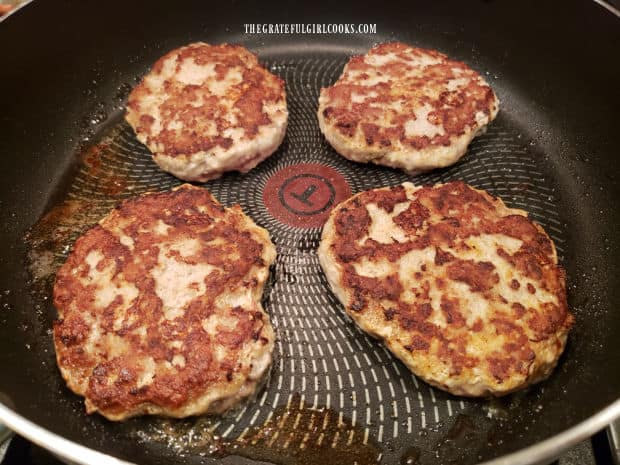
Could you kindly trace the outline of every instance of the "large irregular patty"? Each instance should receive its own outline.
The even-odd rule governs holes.
[[[110,420],[120,420],[143,414],[158,414],[173,417],[223,412],[255,391],[271,363],[274,335],[269,319],[259,302],[276,252],[267,232],[253,223],[238,206],[224,209],[206,189],[183,185],[170,192],[150,193],[125,201],[77,240],[69,257],[57,274],[54,289],[54,302],[59,318],[53,327],[58,366],[70,389],[84,397],[87,411],[100,413]]]
[[[243,47],[235,45],[210,45],[203,43],[195,43],[172,51],[160,58],[128,98],[126,119],[136,132],[137,138],[151,150],[155,162],[163,169],[182,179],[190,181],[204,181],[219,177],[223,172],[235,170],[247,172],[275,151],[284,138],[288,117],[284,82],[260,66],[256,56]]]
[[[503,395],[541,380],[550,374],[564,348],[573,319],[567,307],[564,271],[558,266],[554,244],[541,227],[530,220],[524,211],[507,208],[501,200],[459,181],[430,187],[415,187],[411,183],[363,192],[339,204],[332,212],[324,228],[319,251],[320,262],[332,289],[354,321],[365,331],[378,338],[418,376],[433,385],[457,395],[476,396]]]
[[[451,60],[445,55],[436,51],[410,47],[401,43],[387,43],[372,48],[366,55],[353,57],[345,67],[342,75],[333,86],[320,90],[318,117],[321,130],[328,141],[338,153],[353,161],[368,162],[402,169],[411,174],[451,165],[464,155],[470,142],[498,114],[499,102],[493,91],[480,75],[461,62]]]

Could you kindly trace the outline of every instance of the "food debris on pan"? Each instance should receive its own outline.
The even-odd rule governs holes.
[[[320,88],[333,84],[342,59],[329,66],[330,71],[308,65],[304,75],[295,74],[299,67],[281,67],[283,81],[308,80],[301,86],[287,86],[291,114],[287,137],[278,150],[246,174],[228,173],[203,185],[228,208],[238,202],[246,214],[271,233],[279,255],[274,268],[274,280],[266,309],[274,323],[276,361],[265,387],[255,398],[229,414],[206,421],[153,419],[151,424],[130,420],[140,441],[177,444],[183,453],[211,453],[217,456],[238,455],[283,463],[316,463],[330,459],[330,463],[372,463],[396,456],[409,464],[430,457],[432,449],[445,447],[445,458],[458,457],[461,452],[444,445],[444,441],[461,441],[440,436],[438,425],[452,425],[455,437],[466,436],[470,442],[491,435],[501,418],[478,422],[476,403],[437,391],[407,373],[407,369],[353,326],[329,289],[316,255],[322,225],[331,210],[346,197],[329,202],[330,192],[353,194],[373,188],[396,185],[412,180],[416,185],[456,180],[462,170],[462,179],[477,187],[484,187],[484,178],[475,178],[483,164],[496,175],[494,184],[512,195],[528,196],[539,188],[536,180],[527,181],[528,191],[518,190],[524,181],[514,182],[502,163],[536,167],[536,162],[519,145],[517,135],[501,120],[490,125],[487,133],[471,143],[468,153],[449,171],[439,171],[412,178],[403,172],[350,162],[339,156],[321,140],[315,102],[308,104],[308,95],[297,90],[315,85],[314,96],[318,97]],[[110,116],[94,139],[96,143],[82,152],[58,197],[59,203],[30,231],[31,259],[34,280],[49,290],[54,272],[66,258],[76,237],[114,208],[118,202],[151,191],[168,191],[182,182],[159,169],[147,148],[137,141],[131,129],[119,114]],[[309,165],[323,166],[316,176],[331,170],[339,175],[327,175],[323,196],[317,196],[321,187],[310,182],[297,185],[288,179],[306,172]],[[282,203],[279,214],[263,195],[267,187],[278,192],[284,186],[293,186],[290,191],[283,190],[282,198],[291,197],[288,207]],[[436,438],[429,448],[405,447],[408,438],[425,437],[428,433]],[[498,151],[478,149],[477,142],[497,145]],[[280,278],[294,268],[299,270],[290,282]],[[289,213],[294,201],[297,207],[293,216]],[[311,220],[314,214],[321,214],[320,221]],[[553,240],[562,232],[551,230]],[[268,183],[280,173],[281,180]],[[307,128],[301,132],[295,130],[298,125]],[[277,63],[267,69],[279,70]],[[303,118],[297,119],[295,112],[301,112]],[[539,200],[527,197],[534,205]]]

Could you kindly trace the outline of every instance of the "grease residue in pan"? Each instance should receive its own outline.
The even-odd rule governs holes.
[[[200,418],[177,421],[153,418],[132,420],[124,424],[105,426],[125,432],[158,457],[154,462],[182,463],[187,455],[216,460],[230,454],[279,463],[417,463],[468,463],[478,461],[477,453],[493,444],[494,431],[502,427],[502,413],[518,407],[520,394],[492,403],[462,399],[434,389],[412,376],[402,364],[362,332],[348,319],[329,290],[315,254],[321,228],[311,221],[283,221],[267,207],[263,194],[269,182],[283,172],[304,175],[309,165],[327,167],[341,175],[328,177],[327,184],[343,183],[342,189],[354,193],[375,187],[410,181],[425,184],[459,179],[502,197],[509,206],[526,210],[551,234],[562,257],[565,240],[562,230],[563,218],[552,188],[545,180],[545,172],[531,146],[501,113],[485,134],[473,141],[467,154],[456,166],[411,178],[399,171],[350,162],[334,153],[321,136],[315,114],[320,87],[334,82],[347,58],[297,58],[268,62],[269,68],[286,80],[290,118],[286,140],[276,153],[244,176],[233,172],[204,185],[226,206],[237,203],[260,225],[268,229],[279,252],[271,285],[265,295],[265,304],[277,334],[274,365],[267,384],[254,401],[221,418]],[[105,215],[118,201],[151,190],[167,190],[182,182],[160,170],[119,113],[110,116],[76,159],[57,203],[28,234],[34,297],[49,308],[53,274],[66,257],[75,238]],[[80,415],[81,400],[67,392]],[[53,312],[41,313],[46,325],[51,323]],[[317,188],[298,192],[312,196]],[[54,367],[49,367],[51,376],[60,377]],[[283,185],[289,178],[280,176]],[[315,207],[323,214],[322,204]]]

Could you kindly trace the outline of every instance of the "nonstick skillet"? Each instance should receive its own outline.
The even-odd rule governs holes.
[[[0,108],[0,242],[0,421],[64,457],[81,463],[118,463],[116,459],[139,463],[323,463],[516,464],[545,462],[620,415],[620,297],[619,252],[620,199],[619,61],[620,19],[594,1],[554,2],[447,1],[443,2],[219,2],[101,2],[48,0],[30,3],[0,23],[2,104]],[[50,329],[56,314],[49,299],[54,268],[64,259],[75,237],[122,199],[150,190],[165,190],[180,183],[158,169],[122,119],[123,105],[128,91],[160,55],[192,41],[241,43],[257,53],[264,65],[286,80],[291,123],[283,146],[248,175],[230,174],[205,184],[226,206],[237,203],[271,233],[280,254],[264,301],[277,332],[275,361],[269,381],[254,401],[224,418],[174,421],[148,417],[115,424],[84,413],[82,401],[66,389],[56,367]],[[525,391],[497,400],[472,400],[450,396],[419,381],[379,345],[356,329],[327,288],[315,253],[321,228],[311,221],[295,223],[287,213],[285,182],[292,177],[323,178],[325,190],[338,183],[353,192],[401,182],[430,183],[460,179],[502,197],[509,206],[525,209],[552,235],[568,275],[569,301],[577,321],[558,367],[548,380]],[[315,114],[319,89],[334,82],[351,54],[363,53],[375,43],[394,39],[444,52],[482,72],[502,101],[498,118],[455,166],[411,178],[396,170],[350,163],[332,151],[320,134]],[[377,34],[245,34],[244,24],[376,24]]]

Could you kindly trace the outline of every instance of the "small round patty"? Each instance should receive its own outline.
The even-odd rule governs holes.
[[[402,169],[411,174],[451,165],[465,154],[468,144],[498,114],[499,102],[493,91],[480,75],[461,62],[452,60],[440,52],[413,47],[395,42],[375,46],[365,55],[351,58],[337,82],[333,86],[320,90],[318,117],[321,130],[328,141],[339,154],[353,161],[368,162]]]
[[[260,302],[263,288],[276,254],[267,232],[253,223],[237,206],[224,209],[206,189],[183,185],[169,192],[149,193],[125,201],[77,240],[67,260],[57,273],[53,294],[58,317],[54,325],[54,339],[58,366],[70,389],[84,397],[88,413],[98,412],[112,421],[144,414],[182,417],[206,413],[220,413],[253,394],[271,363],[274,335],[269,319]]]
[[[558,264],[554,244],[542,227],[530,220],[524,211],[508,208],[501,200],[460,181],[426,187],[415,187],[411,183],[363,192],[339,204],[332,212],[324,228],[319,250],[319,259],[331,287],[347,312],[363,330],[380,339],[415,374],[429,383],[454,394],[469,396],[503,395],[544,379],[550,374],[563,350],[573,319],[567,305],[565,274]]]
[[[239,45],[194,43],[171,51],[158,60],[139,85],[134,88],[128,98],[126,119],[135,131],[137,138],[151,150],[155,162],[164,170],[183,180],[201,182],[218,177],[225,171],[247,172],[275,151],[284,139],[288,116],[284,82],[259,65],[257,57]]]

